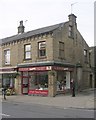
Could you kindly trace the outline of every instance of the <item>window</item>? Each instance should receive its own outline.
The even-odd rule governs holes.
[[[87,55],[87,51],[88,50],[84,49],[84,55],[85,59],[84,57],[86,64],[88,62]]]
[[[35,90],[39,90],[37,89],[42,90],[48,90],[48,73],[46,72],[30,72],[29,75],[30,75],[29,84],[29,90],[33,90],[31,89]]]
[[[4,58],[6,66],[8,64],[10,64],[10,50],[8,49],[6,50],[4,50]]]
[[[24,58],[27,59],[31,59],[31,44],[28,44],[24,46]]]
[[[72,31],[72,26],[69,26],[69,37],[73,37],[73,32],[72,34],[73,29]]]
[[[84,56],[87,57],[87,51],[88,50],[84,49]]]
[[[40,41],[38,45],[39,49],[39,57],[45,57],[46,55],[46,42],[44,41],[41,42]]]
[[[91,68],[91,52],[89,50],[89,64]]]
[[[11,74],[3,74],[3,75],[2,79],[3,77],[2,86],[5,86],[9,88],[10,87],[14,87],[14,81],[15,83],[14,76]]]
[[[64,43],[63,42],[59,42],[59,56],[60,58],[64,58]]]

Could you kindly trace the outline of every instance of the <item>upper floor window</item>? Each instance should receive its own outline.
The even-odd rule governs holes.
[[[59,42],[59,56],[60,58],[64,58],[64,42]]]
[[[45,57],[46,55],[46,42],[44,41],[42,41],[38,43],[39,53],[39,57]]]
[[[84,56],[87,57],[87,51],[88,50],[84,49]]]
[[[6,65],[10,64],[10,49],[6,49],[8,50],[4,50],[4,60]]]
[[[31,44],[28,44],[24,45],[24,58],[27,59],[31,59]]]
[[[84,50],[84,60],[87,64],[88,62],[87,53],[88,55],[87,51],[88,52],[85,48]]]
[[[69,25],[69,37],[73,37],[73,33],[72,30],[73,32],[72,28],[73,29],[71,25]]]

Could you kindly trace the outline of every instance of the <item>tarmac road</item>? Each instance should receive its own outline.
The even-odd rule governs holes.
[[[2,114],[1,114],[3,118],[94,118],[94,110],[83,109],[67,108],[63,109],[65,108],[61,108],[54,106],[43,105],[31,103],[32,104],[28,103],[21,103],[13,101],[14,102],[7,101],[6,102],[2,102]]]
[[[5,118],[40,118],[94,118],[94,109],[96,100],[96,96],[94,95],[94,91],[91,89],[87,89],[89,90],[85,90],[77,94],[76,93],[76,97],[73,97],[69,94],[62,95],[54,97],[47,97],[35,96],[21,95],[7,96],[7,100],[6,101],[0,96],[2,102],[2,106],[0,106],[0,107],[4,108],[2,110],[4,111],[0,112],[0,116],[4,117]]]

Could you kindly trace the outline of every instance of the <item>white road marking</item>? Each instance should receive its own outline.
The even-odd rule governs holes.
[[[2,116],[4,116],[9,117],[10,115],[5,114],[1,113],[0,114]]]
[[[74,108],[70,107],[72,108],[63,108],[66,110],[70,109],[75,110],[79,110],[90,111],[94,111],[94,109],[84,109],[83,107],[81,108],[76,108],[72,107]]]

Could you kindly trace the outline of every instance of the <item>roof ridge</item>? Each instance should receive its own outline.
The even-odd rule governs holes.
[[[8,37],[1,39],[0,39],[2,42],[3,43],[1,44],[10,42],[14,41],[25,38],[26,37],[31,37],[31,36],[40,34],[52,31],[56,29],[65,23],[63,22],[61,23],[60,23],[48,26],[36,29],[26,32],[22,33],[23,34],[18,34]]]

